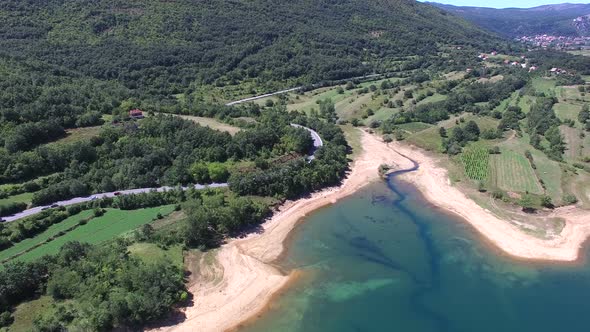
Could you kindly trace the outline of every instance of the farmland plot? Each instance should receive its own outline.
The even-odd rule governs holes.
[[[491,156],[492,182],[499,188],[507,191],[522,192],[528,192],[534,194],[543,194],[544,190],[538,181],[534,171],[525,156],[510,150],[502,149],[500,154]]]

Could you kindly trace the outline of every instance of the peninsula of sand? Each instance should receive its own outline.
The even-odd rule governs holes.
[[[350,173],[341,186],[324,190],[306,198],[284,204],[278,213],[262,225],[263,231],[241,239],[233,239],[216,252],[214,263],[201,262],[199,279],[188,287],[194,297],[194,305],[184,309],[186,318],[180,324],[158,329],[162,331],[222,331],[234,328],[261,311],[276,292],[287,284],[292,275],[286,275],[273,265],[284,249],[283,245],[290,232],[303,217],[315,210],[352,194],[369,183],[380,180],[378,169],[381,164],[390,165],[393,170],[409,169],[415,165],[408,157],[420,164],[418,170],[401,175],[402,179],[416,186],[429,202],[461,217],[471,224],[475,229],[506,253],[519,258],[564,261],[576,260],[583,243],[590,234],[590,212],[574,208],[565,208],[554,211],[552,216],[562,218],[567,222],[561,234],[550,240],[543,240],[527,234],[509,222],[500,219],[474,202],[450,183],[445,169],[437,165],[437,161],[418,149],[397,143],[387,143],[368,133],[362,131],[361,140],[363,150],[353,163]]]

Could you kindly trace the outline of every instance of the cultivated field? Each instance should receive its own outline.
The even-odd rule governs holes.
[[[479,181],[483,181],[487,180],[490,171],[489,166],[489,154],[488,150],[485,146],[477,145],[473,145],[469,147],[464,149],[461,155],[461,159],[464,169],[466,176],[470,179]]]
[[[530,151],[533,157],[536,167],[535,173],[540,180],[542,180],[545,185],[546,194],[548,195],[556,202],[560,201],[563,195],[562,184],[562,170],[559,163],[550,159],[542,152],[533,148],[528,144],[529,140],[529,136],[525,133],[522,137],[503,142],[500,146],[503,150],[507,149],[524,156],[525,151]]]
[[[567,160],[574,162],[580,161],[582,157],[586,156],[590,156],[590,135],[586,134],[583,138],[579,135],[583,132],[576,128],[572,128],[568,126],[563,125],[559,127],[564,139],[567,147],[564,155]]]
[[[37,245],[60,233],[65,231],[79,223],[82,220],[92,216],[92,210],[87,210],[66,219],[59,223],[53,225],[43,232],[32,238],[25,239],[13,246],[4,250],[0,251],[0,261],[4,261]],[[44,247],[48,245],[48,244],[41,246]]]
[[[173,204],[160,207],[150,208],[135,210],[130,210],[106,209],[106,213],[100,217],[94,218],[87,223],[76,228],[57,238],[18,257],[17,259],[23,261],[31,261],[47,254],[56,254],[65,242],[74,241],[86,242],[93,244],[99,243],[111,240],[116,237],[147,223],[152,221],[158,213],[165,215],[171,213],[174,209]],[[12,253],[21,252],[39,243],[63,230],[73,226],[85,216],[89,216],[90,211],[85,211],[78,215],[67,219],[58,224],[54,225],[49,229],[21,245],[24,241],[18,244],[19,248],[11,251]],[[6,256],[5,251],[0,252],[1,257]]]
[[[516,192],[528,192],[534,194],[543,194],[543,188],[539,183],[535,174],[529,162],[524,155],[505,149],[501,149],[501,154],[491,156],[492,172],[491,180],[493,184],[502,190]]]

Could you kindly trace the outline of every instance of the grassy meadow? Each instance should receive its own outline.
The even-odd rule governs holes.
[[[15,259],[22,261],[32,261],[44,255],[57,253],[64,244],[70,241],[77,241],[95,244],[109,241],[154,220],[158,214],[166,215],[171,213],[174,209],[174,205],[165,205],[167,206],[134,210],[122,210],[110,208],[105,209],[106,213],[102,216],[93,218],[87,223],[74,228],[68,231],[68,230],[76,225],[82,219],[91,217],[93,211],[84,211],[57,224],[53,225],[44,232],[32,238],[20,242],[15,246],[0,252],[0,260],[4,260],[12,256],[25,251],[31,248],[35,248],[19,256]],[[65,233],[52,240],[37,247],[35,246],[58,234]]]

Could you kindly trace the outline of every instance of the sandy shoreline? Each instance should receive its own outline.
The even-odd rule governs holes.
[[[186,320],[177,325],[158,329],[158,331],[222,331],[231,329],[254,316],[264,308],[273,295],[288,283],[291,276],[285,275],[273,266],[273,262],[283,253],[285,240],[301,218],[317,209],[334,203],[341,198],[347,197],[366,185],[379,180],[378,167],[382,164],[391,165],[394,170],[408,169],[414,166],[404,155],[418,162],[421,166],[417,171],[404,174],[400,177],[416,186],[428,201],[463,218],[484,236],[506,253],[519,258],[565,261],[577,260],[580,248],[590,233],[590,212],[572,208],[560,209],[554,212],[554,216],[564,218],[567,224],[561,234],[553,240],[545,241],[526,234],[511,224],[498,218],[472,201],[456,188],[451,186],[445,169],[438,166],[435,160],[417,149],[396,143],[385,144],[374,136],[363,132],[362,139],[363,151],[353,164],[349,175],[340,187],[327,189],[295,202],[287,202],[273,218],[262,225],[264,231],[260,234],[254,234],[242,239],[236,239],[223,246],[216,255],[216,263],[203,266],[201,280],[190,287],[189,291],[194,295],[194,305],[185,309]]]

